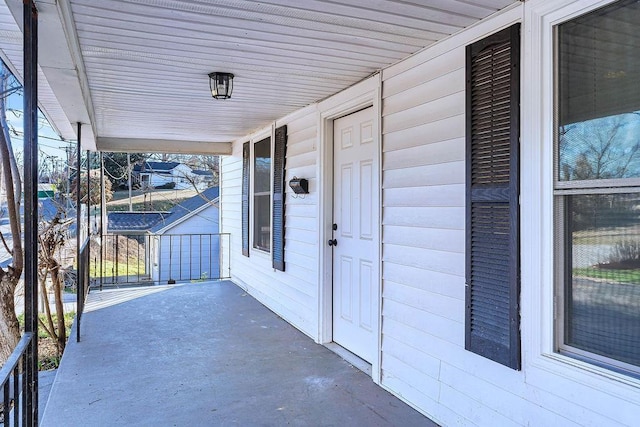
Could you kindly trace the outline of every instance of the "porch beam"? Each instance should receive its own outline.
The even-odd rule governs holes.
[[[141,152],[195,154],[228,155],[232,152],[232,142],[215,142],[201,141],[158,139],[131,138],[97,137],[97,147],[99,151],[114,152],[132,152],[137,153]]]
[[[33,333],[34,338],[31,342],[26,359],[25,376],[23,384],[24,407],[22,425],[27,426],[37,425],[38,417],[38,285],[38,202],[37,196],[38,170],[38,77],[38,12],[32,0],[24,0],[23,5],[24,44],[23,48],[24,62],[24,136],[23,141],[24,173],[24,267],[25,333]]]

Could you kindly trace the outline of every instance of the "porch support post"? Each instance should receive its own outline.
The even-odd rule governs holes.
[[[30,349],[27,353],[23,384],[24,407],[22,425],[27,426],[37,425],[38,419],[38,307],[38,222],[37,196],[38,170],[38,96],[37,92],[38,34],[38,13],[33,0],[24,0],[23,4],[24,44],[23,48],[24,60],[24,137],[23,144],[24,166],[24,243],[25,247],[24,278],[25,300],[25,333],[33,333],[33,339],[30,345]]]
[[[80,192],[81,184],[81,136],[82,124],[78,121],[77,126],[76,166],[76,261],[76,290],[77,298],[76,329],[76,336],[77,342],[80,342],[80,320],[82,313],[80,312],[83,308],[83,301],[84,293],[82,277],[83,275],[82,271],[84,267],[81,264],[81,218],[81,196]]]
[[[132,193],[131,166],[130,153],[127,153],[127,161],[128,181],[128,185],[129,205],[129,212],[133,211],[132,210]]]
[[[105,197],[104,176],[104,158],[102,150],[100,153],[100,203],[101,207],[100,212],[101,212],[100,219],[100,262],[99,264],[100,268],[99,273],[100,287],[100,291],[103,287],[103,265],[105,238],[106,230],[105,232],[106,222],[105,220],[106,216],[106,201]]]
[[[90,245],[91,233],[92,230],[91,225],[91,209],[90,211],[91,193],[90,175],[91,165],[91,154],[89,150],[86,151],[87,163],[87,178],[86,182],[87,188],[87,239],[87,257],[88,265],[85,266],[86,270],[86,276],[88,281],[85,285],[90,288],[90,266],[89,268],[91,257]],[[83,296],[86,298],[86,295]]]

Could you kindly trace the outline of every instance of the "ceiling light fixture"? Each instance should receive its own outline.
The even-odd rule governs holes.
[[[230,99],[233,89],[233,81],[234,75],[230,73],[222,72],[213,72],[208,75],[209,77],[210,88],[213,98],[218,99]]]

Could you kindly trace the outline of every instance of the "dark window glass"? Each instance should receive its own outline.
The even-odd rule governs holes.
[[[621,1],[558,26],[558,61],[559,82],[558,177],[560,181],[609,179],[640,177],[640,83],[640,35],[637,30],[640,23],[640,4],[635,1]]]
[[[266,251],[270,251],[271,245],[271,225],[270,221],[271,197],[270,189],[271,179],[271,147],[270,138],[266,138],[254,144],[254,240],[253,247],[259,249]]]
[[[579,349],[631,364],[640,366],[640,193],[627,194],[566,196],[566,202],[569,244],[567,252],[572,255],[566,258],[571,276],[566,291],[566,314],[565,343]]]
[[[640,185],[640,85],[640,2],[622,0],[557,26],[558,53],[557,160],[556,200],[558,256],[560,304],[562,322],[558,326],[558,346],[560,351],[607,367],[637,374],[640,366]]]

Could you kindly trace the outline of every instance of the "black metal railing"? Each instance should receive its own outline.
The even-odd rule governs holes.
[[[230,257],[229,253],[230,233],[217,233],[213,234],[106,234],[99,237],[99,249],[92,251],[90,274],[96,287],[139,284],[163,284],[188,281],[223,279],[230,277],[229,266]]]
[[[35,419],[37,409],[33,402],[33,393],[27,381],[27,370],[30,366],[27,362],[27,356],[32,350],[32,345],[34,334],[30,332],[24,334],[16,347],[0,371],[0,379],[2,386],[2,408],[0,408],[0,422],[5,426],[22,426],[31,425],[31,421]]]
[[[79,343],[80,341],[80,330],[81,320],[84,309],[85,300],[90,288],[90,270],[89,266],[90,256],[90,239],[87,238],[81,246],[77,262],[77,299],[76,322],[76,338]]]

